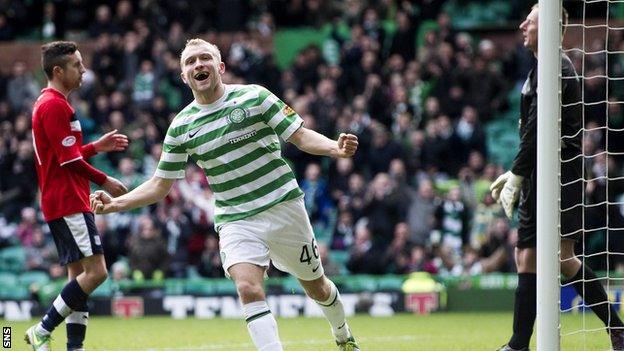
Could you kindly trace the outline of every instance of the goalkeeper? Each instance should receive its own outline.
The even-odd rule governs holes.
[[[493,196],[502,206],[507,217],[511,218],[516,204],[518,202],[518,240],[515,254],[518,276],[518,285],[515,295],[513,333],[510,341],[498,351],[528,350],[536,315],[536,214],[537,108],[537,66],[530,71],[522,89],[520,127],[520,149],[515,158],[512,169],[499,177],[490,188]],[[560,217],[562,238],[561,243],[561,273],[607,327],[614,350],[624,350],[624,325],[608,301],[605,290],[590,267],[585,266],[574,254],[574,245],[581,237],[583,229],[582,203],[584,188],[582,177],[583,162],[581,148],[581,120],[582,113],[580,81],[569,58],[563,54],[562,65],[561,96],[562,100],[561,121],[561,174],[561,213]],[[537,3],[519,28],[523,34],[524,44],[537,58],[538,8]],[[563,10],[562,18],[565,26],[567,22],[567,12]]]

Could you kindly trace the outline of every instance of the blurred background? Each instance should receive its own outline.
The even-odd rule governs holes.
[[[447,291],[432,309],[463,309],[455,292],[476,293],[469,289],[498,289],[501,297],[482,308],[511,309],[515,274],[513,255],[517,231],[488,193],[491,182],[511,165],[517,149],[520,89],[535,59],[524,47],[517,29],[534,2],[522,0],[341,0],[274,0],[168,1],[0,0],[0,199],[0,299],[46,301],[55,296],[66,275],[57,262],[56,250],[39,210],[30,126],[32,105],[46,81],[40,66],[40,44],[59,39],[77,41],[87,66],[82,87],[69,96],[88,142],[115,128],[129,136],[131,143],[126,152],[96,155],[90,163],[123,181],[131,189],[152,176],[160,155],[164,134],[173,116],[193,99],[180,78],[179,55],[188,38],[200,37],[219,45],[226,66],[225,83],[259,83],[274,92],[303,117],[307,126],[333,138],[343,131],[358,134],[361,146],[354,158],[335,160],[304,154],[290,144],[283,145],[283,154],[289,159],[305,194],[305,202],[320,248],[326,272],[348,291],[434,292]],[[178,181],[166,199],[153,206],[129,212],[95,217],[111,274],[109,280],[95,294],[105,298],[139,293],[147,296],[233,294],[235,288],[224,278],[212,216],[214,203],[210,187],[198,166],[189,163],[185,179]],[[585,107],[584,124],[589,129],[583,143],[587,156],[622,147],[624,138],[608,137],[603,127],[623,128],[624,116],[621,105],[605,101],[622,101],[621,81],[605,79],[583,80]],[[624,49],[621,30],[569,28],[565,43],[592,51]],[[564,2],[573,22],[620,24],[624,17],[624,4]],[[585,55],[580,50],[568,52],[581,75],[623,76],[623,54]],[[623,223],[621,206],[588,206],[586,226],[603,227],[608,214],[612,226]],[[587,175],[621,175],[622,158],[605,156],[586,159]],[[585,205],[622,197],[623,187],[603,181],[588,186]],[[607,242],[605,230],[586,236],[583,246],[585,254],[623,248],[616,235]],[[624,271],[619,256],[602,254],[587,259],[595,270]],[[298,288],[282,272],[270,269],[272,291],[293,291]],[[409,287],[410,279],[437,283],[426,289]],[[399,309],[415,308],[401,301]]]

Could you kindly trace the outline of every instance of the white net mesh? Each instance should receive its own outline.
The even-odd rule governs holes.
[[[581,193],[577,204],[565,204],[560,197],[560,210],[562,214],[561,233],[562,238],[572,238],[577,233],[581,233],[575,256],[596,272],[597,280],[602,283],[615,310],[620,311],[624,265],[624,174],[622,170],[624,158],[624,0],[586,0],[582,1],[564,1],[563,6],[571,11],[570,22],[567,26],[562,51],[571,59],[581,80],[581,101],[564,103],[560,101],[563,108],[582,104],[582,128],[578,135],[565,135],[562,130],[562,138],[582,137],[582,155],[568,159],[561,153],[562,170],[572,162],[582,163],[582,179],[571,180],[560,174],[561,185],[564,189],[574,183],[584,184],[585,189],[575,188]],[[561,330],[561,350],[611,350],[604,325],[591,310],[592,305],[586,303],[577,295],[572,282],[562,279],[561,313],[579,313],[581,318],[565,318]],[[580,208],[580,228],[575,229],[567,228],[563,220],[563,214]],[[593,280],[583,276],[583,280],[586,284]],[[561,77],[563,85],[568,77]],[[562,112],[562,119],[566,118]]]

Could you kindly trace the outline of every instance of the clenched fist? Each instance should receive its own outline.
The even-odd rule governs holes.
[[[341,133],[337,141],[338,145],[338,152],[336,156],[344,158],[353,156],[355,153],[359,144],[357,136],[352,134]]]

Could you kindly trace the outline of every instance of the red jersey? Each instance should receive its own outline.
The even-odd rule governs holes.
[[[32,130],[36,161],[36,166],[41,194],[41,207],[46,221],[50,221],[64,216],[81,212],[90,212],[89,199],[90,188],[88,179],[62,166],[66,164],[84,158],[81,152],[82,136],[80,123],[75,116],[75,112],[63,94],[52,88],[45,88],[33,106],[32,125]]]

